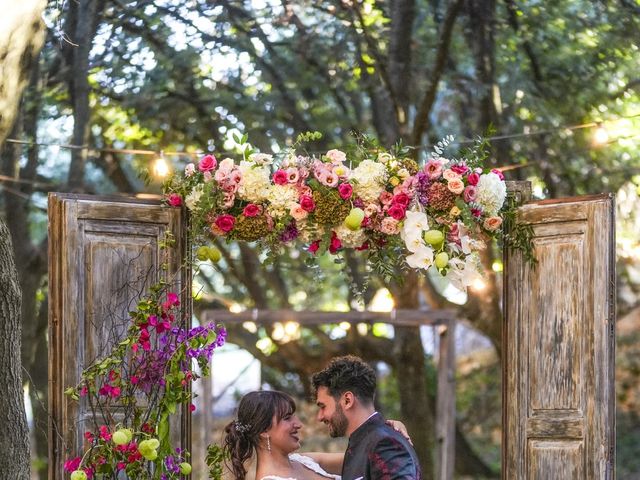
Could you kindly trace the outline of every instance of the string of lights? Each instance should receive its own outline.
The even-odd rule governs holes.
[[[206,153],[202,151],[175,151],[117,148],[102,148],[85,145],[62,144],[45,142],[38,142],[9,138],[4,142],[28,146],[35,146],[50,147],[74,150],[86,150],[93,154],[106,153],[153,156],[157,157],[153,166],[153,170],[156,176],[163,177],[169,173],[170,169],[166,162],[164,157],[181,157],[198,158]],[[560,132],[570,132],[583,129],[595,128],[593,139],[593,145],[602,146],[616,142],[611,140],[606,125],[616,121],[640,117],[640,113],[631,115],[615,117],[602,121],[596,121],[573,125],[568,125],[545,129],[506,134],[501,134],[484,137],[485,141],[492,142],[535,136],[552,134]],[[0,175],[0,182],[20,183],[47,186],[46,182],[18,179],[11,177]],[[528,163],[503,166],[499,169],[504,171],[527,167]],[[450,145],[465,145],[472,144],[477,140],[469,139],[450,142]],[[412,149],[425,150],[435,148],[433,144],[425,144],[408,147]],[[215,152],[219,155],[230,155],[235,152]],[[620,138],[635,138],[636,136],[624,136]],[[323,152],[308,152],[312,153],[325,153]]]

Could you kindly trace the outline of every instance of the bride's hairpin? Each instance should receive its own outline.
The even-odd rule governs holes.
[[[235,420],[234,423],[235,428],[238,432],[243,433],[244,433],[250,430],[250,425],[241,423],[239,420]]]

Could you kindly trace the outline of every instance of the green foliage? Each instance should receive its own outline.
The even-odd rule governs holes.
[[[209,469],[209,478],[213,480],[222,480],[223,472],[223,467],[225,459],[224,453],[222,449],[218,444],[212,444],[207,447],[206,459],[206,463]]]

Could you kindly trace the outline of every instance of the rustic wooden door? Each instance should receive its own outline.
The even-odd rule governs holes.
[[[535,251],[539,262],[535,270],[526,264],[519,254],[506,254],[503,384],[503,479],[528,480],[614,479],[615,449],[614,347],[615,335],[615,284],[614,201],[611,195],[597,196],[535,202],[522,206],[519,213],[521,221],[533,226]]]
[[[49,404],[51,415],[49,429],[49,479],[65,479],[62,468],[65,458],[82,452],[83,432],[90,428],[88,405],[82,400],[77,404],[62,393],[68,387],[78,385],[82,369],[109,352],[110,348],[126,331],[129,321],[128,312],[134,309],[137,301],[149,287],[161,278],[174,283],[176,288],[190,285],[190,272],[183,271],[184,227],[180,210],[163,207],[159,202],[52,193],[49,197]],[[172,432],[178,432],[184,446],[189,447],[190,431],[190,412],[184,408],[173,420]],[[160,248],[168,230],[176,243],[170,248]],[[158,268],[166,262],[170,268],[164,270]],[[188,295],[181,304],[190,305]]]

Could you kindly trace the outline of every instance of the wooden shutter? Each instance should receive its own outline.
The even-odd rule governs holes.
[[[534,242],[538,265],[534,270],[518,254],[506,255],[503,394],[503,479],[555,479],[614,479],[615,429],[614,366],[615,304],[614,201],[611,195],[598,196],[536,202],[521,206],[519,213],[520,221],[532,225],[534,232]]]
[[[162,278],[172,282],[176,289],[190,285],[190,273],[181,268],[185,244],[183,237],[183,219],[180,210],[161,206],[159,202],[52,193],[49,197],[49,403],[51,416],[49,428],[49,479],[65,479],[62,468],[65,458],[82,452],[83,432],[91,428],[88,406],[82,398],[78,404],[63,394],[64,390],[79,383],[81,372],[96,359],[108,354],[110,348],[126,331],[129,321],[128,315],[147,288]],[[184,408],[172,421],[172,432],[188,449],[190,434],[190,412]],[[172,233],[175,242],[171,248],[160,249],[167,230]],[[182,300],[184,306],[190,307],[189,288],[185,288]],[[165,262],[170,266],[166,271],[157,268]]]

